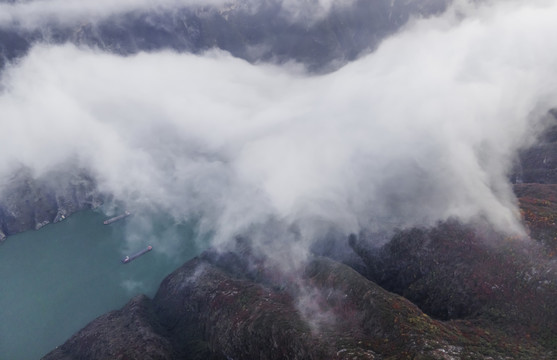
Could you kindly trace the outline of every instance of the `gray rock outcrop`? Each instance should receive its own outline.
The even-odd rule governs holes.
[[[84,209],[94,208],[102,203],[103,196],[97,192],[95,180],[84,170],[68,170],[52,172],[37,178],[26,168],[22,168],[14,173],[3,186],[0,195],[0,241],[10,235],[29,230],[36,230],[47,224],[61,221],[71,214]]]

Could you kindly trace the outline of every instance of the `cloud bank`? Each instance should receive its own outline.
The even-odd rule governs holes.
[[[214,230],[217,243],[256,229],[261,236],[272,236],[270,221],[287,225],[305,245],[332,228],[344,233],[426,224],[451,217],[469,220],[481,217],[503,230],[520,231],[517,208],[507,176],[517,151],[532,142],[543,123],[540,119],[557,101],[557,45],[550,36],[557,33],[557,5],[550,2],[513,2],[453,11],[442,17],[415,21],[367,56],[331,74],[312,77],[296,66],[253,65],[216,50],[199,55],[162,52],[123,57],[75,46],[36,45],[22,61],[8,66],[2,74],[0,176],[5,176],[21,165],[30,166],[37,176],[71,160],[93,171],[101,188],[137,207],[159,207],[182,219],[201,218],[205,227]],[[280,236],[292,237],[290,229]]]

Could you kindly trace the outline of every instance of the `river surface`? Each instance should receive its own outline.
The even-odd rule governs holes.
[[[37,231],[30,231],[9,237],[0,247],[0,272],[1,276],[0,299],[0,360],[19,360],[38,359],[63,342],[93,319],[108,311],[120,308],[133,296],[141,293],[153,297],[161,281],[173,270],[205,249],[207,241],[197,240],[192,225],[178,224],[162,215],[157,218],[134,215],[109,225],[102,225],[106,217],[99,211],[85,211],[73,215],[60,223],[48,225]],[[152,244],[153,250],[128,264],[122,264],[120,260],[124,256],[145,248]]]

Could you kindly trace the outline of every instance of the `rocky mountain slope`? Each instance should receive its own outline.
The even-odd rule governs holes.
[[[557,109],[553,109],[549,113],[546,119],[546,128],[534,145],[520,152],[516,167],[511,177],[515,183],[540,183],[553,184],[557,183]]]
[[[237,263],[237,257],[216,257],[206,254],[187,263],[164,280],[153,301],[141,296],[134,298],[124,308],[98,318],[43,359],[124,359],[133,358],[156,359],[240,359],[245,358],[278,359],[437,359],[550,358],[550,353],[528,340],[516,342],[512,336],[504,337],[502,333],[491,332],[470,322],[444,322],[430,318],[406,299],[388,292],[346,266],[323,258],[316,258],[308,264],[295,289],[290,286],[281,287],[264,276],[256,280],[253,274],[232,273],[223,269],[232,258]],[[312,309],[306,309],[300,302],[302,292],[310,292]]]
[[[521,339],[532,337],[551,347],[555,346],[557,330],[555,323],[557,312],[553,304],[557,291],[557,268],[551,251],[530,240],[504,237],[477,226],[464,226],[452,220],[431,229],[414,229],[400,232],[387,244],[379,249],[365,250],[353,239],[352,243],[367,265],[366,276],[389,290],[400,294],[419,306],[423,311],[436,318],[446,320],[463,319],[481,321],[491,327],[500,329]]]

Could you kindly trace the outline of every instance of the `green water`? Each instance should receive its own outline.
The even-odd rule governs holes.
[[[194,232],[190,225],[176,224],[171,220],[163,217],[157,219],[135,215],[109,225],[102,225],[105,215],[94,211],[86,211],[73,215],[62,222],[44,227],[37,231],[31,231],[9,237],[0,247],[0,360],[19,360],[38,359],[68,338],[96,317],[108,311],[120,308],[133,296],[142,293],[152,297],[163,278],[184,262],[197,255],[203,250],[204,245],[196,244]],[[123,256],[144,249],[148,245],[153,245],[154,250],[124,266],[120,261]]]

